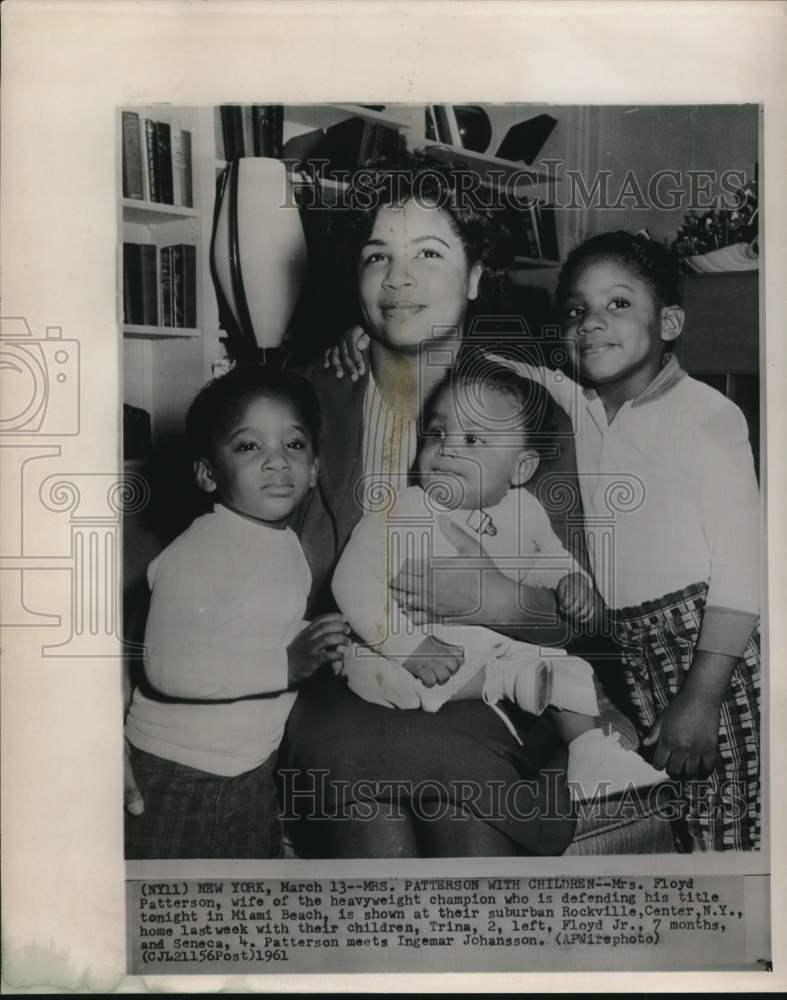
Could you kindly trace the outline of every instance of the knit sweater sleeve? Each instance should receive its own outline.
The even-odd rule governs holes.
[[[740,657],[743,652],[759,615],[760,521],[760,501],[746,421],[740,409],[728,400],[701,419],[698,437],[690,441],[691,457],[687,461],[687,473],[692,484],[710,557],[710,581],[698,648]]]

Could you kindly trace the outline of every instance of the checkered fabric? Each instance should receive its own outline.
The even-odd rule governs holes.
[[[758,848],[760,841],[759,727],[760,723],[760,629],[755,629],[746,648],[744,656],[735,669],[720,711],[719,750],[721,762],[713,774],[706,780],[687,780],[682,783],[682,794],[685,801],[685,819],[693,848],[703,850],[748,850]],[[636,607],[612,612],[612,629],[623,659],[626,681],[641,735],[645,735],[680,689],[693,660],[701,626],[707,591],[706,583],[699,583]]]
[[[139,817],[125,815],[125,851],[127,859],[278,858],[282,856],[282,837],[274,778],[275,754],[258,767],[236,777],[217,776],[152,755],[132,746],[132,767],[145,804],[145,812]]]

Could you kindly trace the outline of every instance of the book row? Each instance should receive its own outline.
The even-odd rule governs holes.
[[[123,243],[123,311],[125,324],[182,328],[195,328],[197,324],[196,279],[196,247],[190,243],[161,247],[150,244]]]
[[[191,132],[181,128],[177,121],[157,121],[142,117],[135,111],[122,111],[122,175],[123,197],[183,207],[193,207],[193,184]]]
[[[536,200],[516,213],[518,231],[514,233],[516,255],[558,262],[560,258],[554,206]]]
[[[218,157],[229,161],[244,156],[258,156],[282,158],[283,148],[284,107],[280,105],[222,105],[216,109],[216,144]]]

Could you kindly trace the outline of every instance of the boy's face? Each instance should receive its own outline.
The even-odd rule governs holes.
[[[231,427],[215,440],[212,457],[197,459],[196,470],[198,485],[207,492],[216,492],[220,501],[235,512],[278,528],[285,528],[288,517],[316,482],[318,464],[310,437],[295,406],[285,399],[259,394],[239,408]]]
[[[417,463],[421,483],[425,489],[435,489],[434,498],[450,509],[473,509],[493,506],[501,501],[511,487],[522,485],[533,473],[538,463],[537,455],[527,444],[519,404],[505,393],[496,389],[483,388],[471,383],[461,383],[452,388],[445,387],[437,395],[430,413]]]
[[[580,371],[591,383],[601,386],[615,386],[621,389],[625,398],[636,398],[660,371],[665,342],[676,339],[682,327],[683,313],[677,306],[659,307],[650,285],[630,269],[611,260],[591,260],[578,273],[564,305],[564,330],[575,342]]]

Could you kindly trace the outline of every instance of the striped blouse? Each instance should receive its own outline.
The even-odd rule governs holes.
[[[410,418],[392,409],[386,402],[370,373],[364,401],[363,424],[363,464],[362,501],[364,510],[378,512],[388,506],[395,493],[407,486],[408,473],[415,461],[418,443],[417,418]]]

